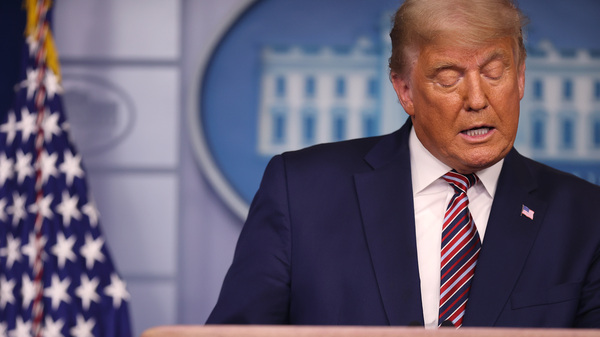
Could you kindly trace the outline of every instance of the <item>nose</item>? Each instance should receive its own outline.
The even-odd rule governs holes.
[[[487,108],[488,104],[487,96],[483,86],[481,77],[476,73],[471,73],[466,76],[464,100],[465,104],[465,110],[470,111],[477,112]]]

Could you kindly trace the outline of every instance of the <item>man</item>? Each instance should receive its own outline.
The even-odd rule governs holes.
[[[322,145],[274,157],[268,165],[239,240],[234,260],[225,280],[221,296],[207,323],[381,325],[559,327],[600,327],[600,188],[525,158],[513,148],[519,117],[519,103],[524,93],[526,55],[522,36],[523,16],[510,0],[406,0],[396,13],[392,34],[391,80],[400,102],[410,117],[401,129],[390,135]]]

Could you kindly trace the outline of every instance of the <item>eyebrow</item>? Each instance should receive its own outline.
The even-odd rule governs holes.
[[[431,71],[429,73],[427,77],[432,78],[434,78],[439,75],[442,71],[447,70],[455,70],[459,71],[463,68],[457,64],[456,63],[444,60],[440,60],[440,61],[436,63],[431,67]]]
[[[497,49],[493,51],[488,55],[488,56],[484,58],[483,62],[477,64],[481,67],[486,65],[495,60],[499,60],[503,61],[507,59],[507,56],[505,51],[501,49]]]
[[[462,68],[457,64],[452,62],[446,61],[441,61],[433,65],[432,70],[433,68],[434,72],[438,72],[442,70],[449,69],[455,69]]]
[[[462,69],[461,66],[453,62],[445,60],[441,60],[432,66],[432,75],[435,76],[440,72],[444,70],[451,69]],[[496,49],[498,50],[493,50],[490,54],[485,57],[482,62],[478,63],[479,66],[482,67],[486,65],[495,60],[506,60],[506,52],[501,49]]]

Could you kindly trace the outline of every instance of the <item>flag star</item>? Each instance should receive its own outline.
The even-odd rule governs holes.
[[[5,308],[7,303],[13,303],[14,305],[15,300],[14,293],[13,295],[13,290],[15,286],[15,280],[11,280],[9,281],[7,280],[5,275],[1,275],[0,278],[0,308],[4,309]]]
[[[21,261],[21,251],[20,253],[21,239],[19,238],[14,238],[12,234],[8,232],[7,239],[7,246],[0,249],[0,256],[4,257],[5,255],[7,258],[6,266],[11,269],[15,261]]]
[[[39,212],[43,217],[48,219],[52,219],[54,214],[51,208],[51,204],[53,200],[53,198],[52,194],[48,194],[43,198],[36,203],[31,204],[28,209],[30,213],[36,214]]]
[[[15,170],[17,173],[17,180],[19,184],[23,183],[26,177],[33,177],[34,171],[32,164],[32,153],[25,154],[20,148],[16,153],[17,158],[15,166]]]
[[[104,290],[105,294],[109,296],[113,297],[113,304],[116,309],[120,307],[123,300],[127,301],[130,297],[130,295],[126,289],[126,282],[120,279],[117,274],[113,273],[111,276],[111,284],[107,286]]]
[[[12,222],[14,226],[18,225],[19,221],[27,217],[27,212],[25,207],[27,196],[25,195],[22,196],[15,192],[13,194],[13,205],[7,207],[7,212],[13,215],[13,220]]]
[[[98,303],[100,302],[100,297],[97,292],[97,288],[99,284],[98,278],[93,278],[91,281],[88,277],[84,272],[81,277],[81,285],[75,290],[75,294],[81,299],[83,308],[86,310],[88,310],[92,301]]]
[[[60,118],[60,114],[57,112],[50,114],[49,111],[46,111],[43,123],[44,137],[47,142],[51,141],[53,135],[59,135],[62,131],[58,123],[58,119]]]
[[[47,151],[44,150],[41,155],[41,162],[42,182],[45,184],[48,180],[50,176],[57,178],[58,174],[58,169],[57,171],[56,163],[58,159],[58,154],[54,153],[50,155]]]
[[[62,329],[64,325],[64,322],[60,319],[56,321],[53,320],[50,316],[46,316],[44,326],[42,330],[42,336],[47,337],[64,337],[61,332]]]
[[[78,209],[77,206],[79,199],[78,195],[70,196],[68,191],[64,190],[62,194],[62,199],[61,203],[56,206],[56,211],[61,214],[63,218],[63,222],[67,227],[70,226],[71,219],[81,220],[81,213]]]
[[[29,50],[30,56],[34,55],[34,54],[37,50],[39,46],[39,41],[35,38],[33,34],[29,34],[31,35],[28,35],[26,41],[29,47]]]
[[[27,86],[27,100],[31,99],[31,98],[38,87],[38,78],[39,72],[40,71],[29,68],[26,71],[26,73],[27,79],[22,82],[22,87]]]
[[[93,337],[92,329],[94,328],[95,324],[95,320],[92,318],[86,321],[84,317],[79,313],[76,318],[77,323],[74,327],[70,329],[71,335],[75,337]]]
[[[51,69],[48,69],[45,76],[44,82],[49,98],[53,100],[55,93],[62,93],[63,91],[59,78],[57,77]]]
[[[70,284],[70,280],[67,276],[62,282],[57,274],[53,274],[52,277],[51,286],[44,289],[44,296],[51,298],[52,306],[53,310],[57,310],[59,306],[61,301],[68,303],[70,302],[70,297],[67,292],[67,290]]]
[[[97,226],[100,214],[93,200],[89,200],[87,204],[82,207],[82,212],[86,215],[88,216],[90,224],[93,228]]]
[[[75,177],[83,179],[84,175],[84,172],[81,167],[81,157],[79,154],[74,157],[71,151],[67,149],[64,153],[64,159],[63,163],[59,167],[60,171],[64,173],[66,177],[67,186],[71,186]]]
[[[37,290],[38,286],[33,282],[27,274],[23,274],[22,279],[21,293],[23,297],[23,309],[27,309],[32,301],[33,301],[37,294]]]
[[[29,266],[33,267],[37,252],[36,243],[36,236],[34,232],[29,233],[29,240],[27,244],[22,246],[21,250],[23,254],[29,256]],[[47,257],[46,253],[44,250],[47,240],[46,236],[41,236],[39,242],[42,252],[41,259],[46,261]]]
[[[18,316],[16,319],[16,325],[14,330],[9,331],[9,337],[31,337],[31,333],[32,325],[30,321],[24,322],[22,316]]]
[[[56,244],[51,248],[52,253],[57,257],[58,261],[58,265],[60,269],[64,268],[67,259],[72,262],[76,262],[76,256],[73,252],[73,247],[76,241],[75,235],[73,235],[67,239],[63,233],[64,232],[58,232]]]
[[[12,159],[8,158],[7,157],[5,153],[0,154],[0,185],[4,185],[6,181],[12,177],[14,173],[13,167],[14,163]]]
[[[105,241],[99,236],[95,241],[90,233],[86,233],[85,238],[85,244],[81,248],[80,252],[82,256],[86,259],[86,265],[87,269],[92,270],[95,261],[103,262],[105,258],[101,250]]]
[[[7,144],[10,145],[14,139],[16,135],[17,128],[16,117],[14,111],[11,110],[8,114],[8,119],[6,123],[1,125],[0,126],[0,132],[6,133],[7,135]]]
[[[30,136],[37,131],[36,120],[38,114],[34,113],[30,114],[28,109],[23,106],[22,111],[21,121],[17,123],[17,129],[22,132],[22,142],[25,143],[29,140]]]
[[[0,199],[0,220],[4,222],[8,221],[7,220],[7,215],[5,211],[6,209],[7,202],[5,198],[1,198],[3,199]]]
[[[7,336],[7,323],[5,322],[0,322],[0,336]]]

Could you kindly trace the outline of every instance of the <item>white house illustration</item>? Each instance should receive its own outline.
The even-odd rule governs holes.
[[[398,102],[388,78],[387,56],[391,51],[391,45],[385,32],[378,39],[360,37],[353,46],[268,46],[263,48],[261,59],[262,63],[258,117],[258,153],[266,156],[319,143],[382,134],[396,130],[406,118]],[[381,32],[388,30],[389,22],[386,18],[381,24],[386,27]]]
[[[524,154],[540,159],[600,161],[600,54],[585,50],[560,51],[556,49],[546,40],[534,48],[528,48],[525,96],[521,103],[520,131],[517,141],[517,146]]]
[[[361,37],[351,46],[267,46],[263,48],[261,59],[260,95],[258,111],[258,136],[257,153],[267,156],[319,143],[389,133],[400,127],[406,117],[388,79],[388,57],[392,53],[388,35],[389,23],[386,19],[381,22],[381,32],[378,38]],[[596,183],[600,183],[600,53],[587,50],[556,50],[550,42],[546,41],[528,49],[525,96],[521,103],[520,126],[515,145],[524,155],[555,164],[561,162],[585,168],[577,172],[570,167],[566,169]]]

